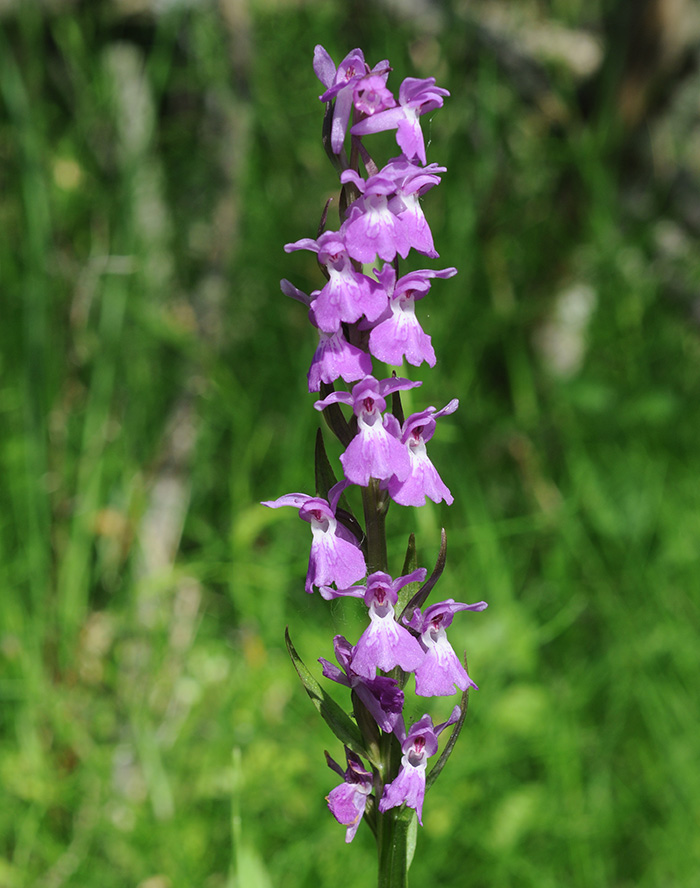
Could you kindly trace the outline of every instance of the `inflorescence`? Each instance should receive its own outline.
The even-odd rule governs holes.
[[[316,496],[293,492],[263,504],[272,508],[292,506],[311,527],[312,539],[305,589],[328,600],[346,597],[362,598],[370,621],[355,645],[339,634],[334,640],[335,665],[320,657],[324,677],[351,690],[354,720],[325,704],[326,698],[287,639],[299,675],[329,725],[345,745],[347,766],[344,770],[326,753],[329,765],[343,780],[326,798],[333,816],[346,827],[346,842],[351,842],[365,813],[376,835],[377,816],[403,805],[414,809],[421,824],[428,759],[438,751],[438,735],[449,726],[462,727],[468,690],[476,686],[445,635],[457,612],[483,610],[487,603],[463,604],[452,599],[424,606],[444,566],[445,537],[434,573],[416,565],[415,545],[411,539],[402,577],[387,573],[384,518],[391,501],[406,506],[422,506],[429,500],[451,504],[454,499],[428,456],[427,445],[435,432],[436,421],[459,408],[455,398],[440,409],[430,406],[404,418],[399,393],[420,386],[420,381],[375,375],[375,364],[435,366],[436,358],[430,336],[424,332],[416,315],[416,303],[429,295],[433,278],[452,278],[456,268],[416,270],[399,277],[399,263],[412,249],[431,259],[439,257],[419,199],[439,182],[446,168],[427,162],[420,117],[441,107],[449,91],[435,86],[435,78],[406,78],[399,87],[398,101],[387,87],[390,65],[384,60],[370,69],[360,48],[350,52],[337,68],[323,46],[315,47],[314,70],[325,90],[324,145],[341,181],[339,230],[327,230],[327,205],[316,240],[307,237],[285,246],[285,251],[307,250],[315,253],[326,284],[308,295],[283,279],[281,291],[303,303],[320,339],[308,372],[308,391],[321,394],[315,405],[345,449],[340,458],[343,476],[337,481],[320,437],[316,453]],[[404,719],[405,687],[412,673],[418,697],[446,697],[462,691],[462,699],[443,724],[434,725],[428,713],[407,728]],[[400,154],[379,169],[363,144],[364,136],[393,129]],[[362,488],[365,530],[347,506],[345,493],[352,485]],[[394,756],[386,755],[387,741],[394,744]],[[335,390],[340,379],[350,390]]]

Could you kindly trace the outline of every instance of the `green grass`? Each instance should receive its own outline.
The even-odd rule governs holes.
[[[283,254],[282,244],[314,233],[335,179],[320,146],[321,108],[311,62],[314,43],[323,42],[336,60],[359,44],[371,62],[389,56],[395,77],[436,75],[453,95],[430,125],[429,157],[449,170],[424,203],[443,265],[457,265],[459,276],[436,284],[425,313],[439,359],[412,402],[440,406],[457,395],[461,410],[440,425],[431,452],[456,499],[453,507],[391,510],[389,556],[398,570],[409,531],[417,530],[420,561],[433,563],[444,523],[449,541],[441,597],[489,601],[489,610],[454,621],[452,643],[466,649],[478,685],[456,754],[427,798],[411,884],[505,886],[694,886],[700,864],[696,747],[698,595],[700,342],[687,305],[671,299],[654,248],[664,195],[650,182],[642,212],[629,203],[624,162],[599,128],[572,117],[562,132],[538,118],[456,12],[433,44],[373,6],[257,4],[230,28],[209,5],[123,21],[108,4],[44,15],[32,4],[0,21],[0,270],[4,309],[0,337],[0,785],[0,886],[245,888],[372,885],[375,869],[373,842],[363,829],[348,848],[323,799],[335,782],[322,753],[343,755],[298,683],[283,646],[285,624],[307,664],[330,654],[333,633],[359,633],[361,612],[303,594],[309,530],[290,512],[265,510],[258,501],[311,487],[316,415],[304,381],[314,342],[302,308],[278,293],[282,276],[307,289],[319,283],[313,257]],[[533,342],[558,293],[581,282],[597,294],[582,367],[568,379],[549,373]],[[700,269],[690,250],[674,271],[692,292]],[[553,72],[555,86],[566,101],[573,93],[565,73]],[[562,21],[579,22],[576,4],[560,4]],[[430,707],[444,717],[446,700]]]

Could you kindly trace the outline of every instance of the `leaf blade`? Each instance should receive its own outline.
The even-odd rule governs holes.
[[[306,691],[319,713],[338,740],[358,755],[365,757],[371,761],[364,744],[361,733],[356,725],[339,705],[323,689],[313,676],[300,657],[291,640],[287,627],[285,633],[286,646],[294,667]]]

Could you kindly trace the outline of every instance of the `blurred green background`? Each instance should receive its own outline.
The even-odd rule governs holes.
[[[457,617],[450,635],[479,685],[457,751],[427,799],[411,883],[446,888],[516,886],[696,886],[700,869],[698,730],[700,479],[700,90],[697,4],[659,0],[401,3],[286,0],[19,2],[0,3],[0,340],[0,887],[112,888],[369,886],[375,878],[374,843],[365,829],[349,847],[323,801],[336,779],[324,763],[323,748],[340,760],[343,751],[310,705],[283,648],[285,624],[307,664],[332,655],[331,635],[359,636],[361,603],[325,603],[302,592],[310,535],[292,510],[268,511],[257,503],[294,490],[313,492],[313,442],[319,418],[304,383],[316,339],[301,307],[278,292],[282,276],[308,291],[320,283],[312,254],[284,255],[283,243],[315,234],[322,205],[337,185],[320,143],[322,108],[311,62],[316,42],[338,60],[359,45],[370,64],[389,57],[394,90],[405,76],[434,77],[452,93],[443,110],[423,119],[429,159],[449,169],[423,202],[441,256],[432,267],[458,266],[458,277],[437,283],[419,310],[439,355],[434,371],[408,369],[425,383],[411,398],[416,410],[460,397],[460,410],[439,426],[430,453],[456,499],[452,508],[393,509],[389,517],[390,559],[398,572],[408,531],[416,530],[421,563],[433,565],[443,523],[448,532],[448,560],[439,595],[491,604],[487,612]],[[391,135],[373,141],[380,164],[394,152]],[[450,700],[430,703],[435,718],[447,717]]]

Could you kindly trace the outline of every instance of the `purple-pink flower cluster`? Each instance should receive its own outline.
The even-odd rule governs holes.
[[[427,454],[427,445],[436,430],[436,420],[459,408],[455,398],[440,409],[429,406],[404,418],[395,405],[398,394],[422,384],[396,375],[382,379],[374,375],[375,363],[435,366],[436,353],[416,314],[416,304],[430,295],[432,279],[455,276],[456,268],[423,269],[400,275],[399,264],[413,249],[431,259],[439,257],[419,199],[439,182],[446,168],[427,162],[420,117],[441,107],[449,91],[435,86],[435,78],[405,78],[395,98],[387,86],[390,64],[382,60],[370,70],[360,49],[351,50],[337,68],[323,46],[315,47],[314,69],[325,90],[319,98],[326,104],[327,142],[344,190],[339,228],[285,245],[285,251],[313,251],[327,282],[307,295],[287,280],[280,282],[283,293],[303,303],[320,338],[308,374],[308,389],[324,395],[313,404],[319,412],[347,408],[340,461],[344,478],[321,496],[293,492],[263,504],[272,508],[292,505],[311,527],[312,538],[305,590],[310,593],[317,588],[324,599],[359,597],[366,604],[369,623],[355,644],[337,635],[333,647],[339,667],[322,658],[323,676],[350,689],[382,733],[395,735],[402,748],[401,768],[391,781],[366,769],[356,753],[346,748],[347,770],[328,760],[344,781],[328,795],[328,804],[337,821],[347,826],[346,841],[352,841],[372,792],[380,813],[404,804],[414,809],[421,824],[427,761],[438,749],[438,734],[459,719],[460,707],[455,707],[449,719],[436,727],[427,713],[406,730],[404,714],[406,675],[415,675],[415,693],[421,697],[449,696],[475,686],[445,635],[457,612],[483,610],[487,603],[465,604],[449,599],[421,609],[427,595],[408,613],[396,613],[402,587],[424,583],[428,572],[422,567],[396,578],[370,564],[362,532],[344,517],[339,501],[349,487],[375,488],[386,505],[423,506],[427,501],[452,503],[453,497]],[[364,136],[393,129],[400,154],[378,169],[361,140]],[[348,388],[335,390],[340,379]]]

